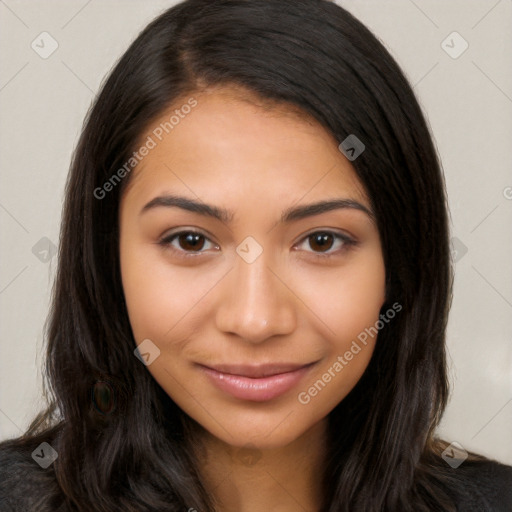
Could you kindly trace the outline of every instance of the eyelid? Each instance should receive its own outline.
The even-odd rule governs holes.
[[[356,238],[344,231],[334,228],[323,228],[315,228],[306,232],[300,235],[300,236],[294,244],[295,245],[300,242],[315,234],[321,233],[325,233],[333,235],[347,242],[356,242]]]

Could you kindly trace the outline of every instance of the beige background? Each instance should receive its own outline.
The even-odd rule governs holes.
[[[387,0],[353,0],[339,2],[373,30],[405,70],[429,119],[445,171],[452,218],[452,232],[459,259],[456,266],[455,294],[448,332],[452,397],[440,431],[448,441],[457,441],[464,447],[512,464],[512,227],[512,114],[512,0]],[[105,75],[136,35],[155,16],[175,1],[28,1],[0,0],[1,67],[0,78],[0,144],[1,166],[0,217],[2,263],[0,273],[1,340],[0,345],[0,439],[16,436],[26,427],[41,403],[42,332],[57,258],[44,262],[45,237],[57,245],[63,189],[71,155],[84,117]],[[40,44],[40,33],[47,32],[58,42],[58,50],[43,60],[30,46]],[[469,46],[465,52],[454,58],[465,46],[464,40]],[[43,47],[50,48],[50,38]]]

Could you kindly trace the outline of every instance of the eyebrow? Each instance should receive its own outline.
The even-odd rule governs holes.
[[[139,215],[158,207],[176,207],[202,215],[214,218],[226,224],[231,223],[234,217],[234,213],[225,209],[186,197],[177,195],[165,195],[156,197],[147,203],[142,209]],[[338,209],[353,209],[361,211],[367,215],[373,222],[375,218],[373,212],[361,203],[353,199],[337,198],[322,201],[310,204],[291,207],[282,212],[280,222],[285,223],[294,221]]]

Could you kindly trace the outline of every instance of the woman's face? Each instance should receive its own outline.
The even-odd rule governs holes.
[[[134,337],[150,373],[180,408],[216,437],[235,447],[249,443],[261,448],[281,447],[298,438],[323,419],[353,388],[367,367],[377,336],[364,330],[376,325],[385,297],[385,271],[378,231],[369,213],[371,206],[349,161],[338,149],[336,140],[315,122],[282,110],[264,109],[242,99],[232,90],[225,88],[194,96],[195,107],[180,109],[181,102],[155,122],[141,138],[149,149],[133,173],[120,205],[120,257],[123,287]],[[169,125],[163,125],[177,108],[181,112]],[[338,207],[311,206],[339,200]]]

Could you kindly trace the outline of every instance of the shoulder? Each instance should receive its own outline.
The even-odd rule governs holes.
[[[30,512],[35,511],[42,512],[64,510],[59,504],[62,500],[59,487],[56,480],[51,461],[55,454],[51,453],[51,441],[49,437],[46,441],[38,436],[33,438],[18,438],[0,442],[0,512]]]
[[[467,459],[458,468],[450,468],[450,479],[452,483],[449,491],[456,501],[458,511],[463,512],[512,512],[512,466],[506,465],[493,460],[479,458],[474,460]]]

